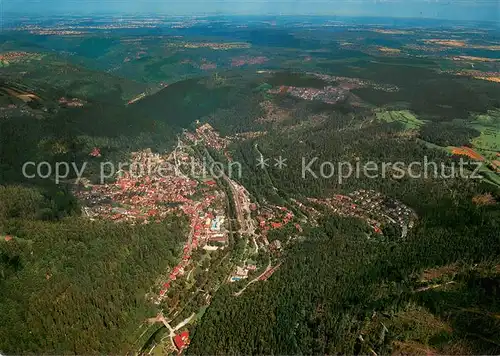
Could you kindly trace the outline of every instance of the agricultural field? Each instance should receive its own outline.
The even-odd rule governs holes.
[[[454,154],[466,155],[475,160],[480,161],[484,161],[480,171],[486,181],[496,185],[500,187],[500,110],[490,110],[484,114],[477,114],[473,115],[473,121],[468,125],[480,133],[480,135],[472,139],[470,143],[473,149],[466,147],[460,148],[452,147],[448,147],[449,151]]]
[[[498,159],[498,152],[500,152],[500,110],[491,110],[486,114],[480,114],[475,116],[475,120],[470,125],[481,132],[480,136],[472,140],[473,146],[489,159]]]

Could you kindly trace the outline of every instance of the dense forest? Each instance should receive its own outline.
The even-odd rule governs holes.
[[[47,221],[44,209],[53,204],[35,189],[10,186],[6,188],[0,187],[0,231],[10,238],[0,240],[0,348],[5,352],[14,354],[29,353],[46,353],[61,354],[71,352],[77,354],[114,353],[128,350],[137,336],[135,331],[144,319],[153,315],[155,310],[147,297],[158,276],[177,263],[185,232],[185,221],[174,216],[158,224],[135,226],[99,221],[91,221],[75,215]]]
[[[500,245],[499,222],[500,216],[497,209],[472,207],[468,201],[461,199],[450,205],[442,205],[439,209],[447,209],[447,220],[426,214],[409,239],[386,244],[367,240],[359,222],[332,217],[325,218],[321,225],[304,232],[307,239],[287,252],[282,266],[269,281],[254,285],[241,296],[233,297],[231,287],[217,295],[196,332],[189,354],[223,354],[236,353],[259,354],[309,354],[358,353],[367,354],[373,351],[384,354],[394,351],[395,342],[418,342],[423,346],[446,353],[456,344],[462,345],[458,352],[497,354],[500,350],[500,324],[495,316],[500,312],[498,301],[499,273],[488,276],[477,273],[456,278],[461,287],[456,290],[432,290],[416,293],[419,274],[426,268],[446,265],[459,262],[463,265],[499,263]],[[407,324],[390,326],[384,336],[380,337],[381,325],[370,331],[364,330],[377,312],[384,315],[395,325],[399,314],[414,310],[421,305],[423,312],[432,313],[450,325],[452,331],[425,337],[431,326],[424,321],[422,331]],[[415,317],[413,322],[417,323],[420,317]],[[361,334],[365,342],[358,341]],[[410,352],[419,352],[414,348]]]
[[[458,146],[469,145],[472,138],[480,136],[480,132],[472,128],[468,127],[462,122],[432,122],[424,125],[420,133],[420,137],[424,140],[441,146]]]

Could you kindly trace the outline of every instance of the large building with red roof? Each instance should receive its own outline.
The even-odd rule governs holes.
[[[173,339],[176,347],[180,351],[187,347],[188,346],[190,341],[189,338],[189,333],[188,331],[184,331],[179,334],[175,335]]]

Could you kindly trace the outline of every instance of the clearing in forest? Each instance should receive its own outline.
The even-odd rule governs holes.
[[[486,114],[482,114],[476,115],[474,120],[471,124],[471,126],[480,132],[480,135],[472,140],[472,145],[489,159],[493,160],[498,159],[500,151],[500,108],[495,110],[491,110]]]
[[[389,111],[387,110],[376,110],[376,116],[377,120],[385,122],[399,122],[405,126],[405,130],[412,130],[420,128],[424,123],[423,121],[419,119],[412,113],[408,110]]]

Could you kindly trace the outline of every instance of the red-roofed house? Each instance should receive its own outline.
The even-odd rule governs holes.
[[[271,225],[271,227],[275,229],[283,227],[282,226],[282,224],[280,223],[272,222]]]
[[[93,157],[101,157],[100,149],[96,147],[90,152],[90,154],[89,155]]]
[[[223,237],[210,237],[209,240],[211,242],[216,242],[225,243],[226,241],[226,237],[222,236]]]
[[[189,345],[190,340],[189,339],[189,333],[188,331],[184,331],[180,333],[182,334],[175,335],[173,339],[176,346],[179,351],[183,349],[188,345]]]

